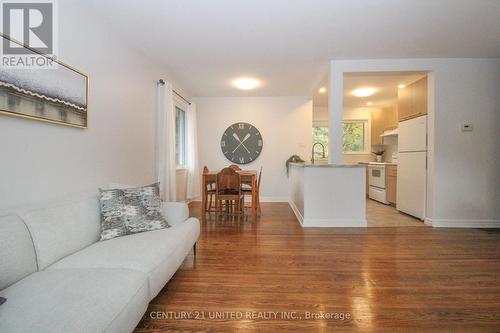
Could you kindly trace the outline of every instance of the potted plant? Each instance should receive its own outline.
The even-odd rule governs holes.
[[[300,156],[296,155],[292,155],[291,157],[286,160],[286,173],[288,177],[289,171],[289,164],[292,163],[303,163],[305,162]]]
[[[376,161],[378,162],[382,162],[382,155],[384,154],[385,150],[381,149],[382,150],[376,150],[372,152],[376,157]]]

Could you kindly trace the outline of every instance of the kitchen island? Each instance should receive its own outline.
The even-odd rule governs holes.
[[[366,177],[365,165],[323,164],[290,163],[289,174],[289,188],[290,194],[289,203],[297,218],[303,227],[366,227],[365,189]]]

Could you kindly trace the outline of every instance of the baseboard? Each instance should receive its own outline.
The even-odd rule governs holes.
[[[289,205],[294,213],[298,220],[301,225],[303,224],[303,220],[304,220],[302,215],[296,206],[292,201],[289,201]]]
[[[433,227],[440,228],[500,228],[500,220],[471,220],[449,219],[434,219],[426,218],[424,223]]]
[[[292,201],[289,201],[289,205],[297,218],[302,227],[367,227],[367,223],[366,219],[359,219],[361,220],[352,219],[305,219],[296,206]]]
[[[260,197],[260,201],[263,202],[289,202],[289,197],[279,197],[269,196],[267,197]]]
[[[367,223],[366,219],[359,219],[361,220],[355,219],[307,219],[307,218],[303,220],[302,225],[304,227],[343,227],[341,228],[348,227],[367,227]]]

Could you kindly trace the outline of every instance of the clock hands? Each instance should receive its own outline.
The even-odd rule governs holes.
[[[248,153],[250,154],[250,152],[247,148],[243,143],[249,138],[250,138],[250,134],[248,133],[247,133],[242,142],[236,133],[233,133],[233,137],[239,142],[239,145],[233,150],[233,154],[240,146],[243,146]]]

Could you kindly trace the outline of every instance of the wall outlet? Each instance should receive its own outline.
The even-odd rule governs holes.
[[[474,125],[466,123],[468,124],[462,124],[461,130],[463,131],[461,132],[469,132],[473,131],[473,126]]]

